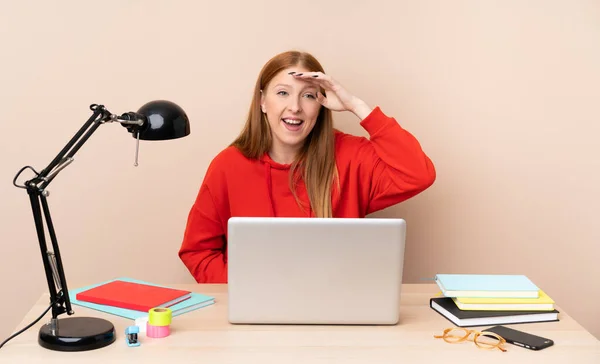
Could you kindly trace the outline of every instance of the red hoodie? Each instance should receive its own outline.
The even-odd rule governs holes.
[[[209,166],[198,194],[189,214],[179,256],[198,283],[227,283],[227,221],[232,216],[292,217],[315,216],[309,211],[305,213],[297,203],[289,188],[288,175],[290,166],[277,163],[266,154],[259,160],[246,159],[236,147],[228,147],[216,156]],[[335,131],[335,156],[339,174],[341,191],[332,197],[333,217],[361,217],[404,201],[428,188],[436,178],[435,168],[415,137],[401,127],[394,118],[388,117],[377,107],[360,123],[370,135],[370,139]],[[300,183],[297,193],[305,206],[310,206],[304,184]]]

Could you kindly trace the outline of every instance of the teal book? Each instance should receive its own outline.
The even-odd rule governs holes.
[[[118,280],[156,286],[165,287],[163,286],[130,278],[122,277],[88,286],[75,289],[69,291],[69,297],[72,304],[93,309],[133,320],[148,316],[147,312],[128,309],[82,301],[76,299],[76,295],[80,292],[117,280]],[[172,311],[172,316],[174,317],[194,310],[214,304],[214,297],[198,293],[192,292],[190,298],[169,307]]]
[[[539,294],[539,289],[529,278],[524,275],[462,274],[437,274],[435,280],[445,297],[496,298],[500,297],[507,298],[538,298]]]

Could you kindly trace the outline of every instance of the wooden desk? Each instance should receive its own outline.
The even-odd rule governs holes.
[[[38,330],[43,320],[5,345],[0,351],[0,363],[167,363],[200,363],[209,364],[232,363],[300,363],[304,364],[321,363],[432,363],[436,361],[447,363],[578,363],[600,363],[600,342],[561,309],[560,322],[513,325],[519,329],[553,339],[556,345],[538,352],[507,344],[507,352],[483,350],[476,347],[473,343],[451,344],[432,337],[452,324],[429,307],[429,298],[438,291],[434,284],[411,284],[403,286],[401,305],[401,323],[396,326],[270,326],[232,325],[227,322],[227,285],[172,285],[177,288],[181,288],[212,295],[217,299],[215,304],[174,318],[171,326],[172,334],[167,338],[153,339],[140,335],[141,347],[127,347],[124,337],[124,329],[133,321],[74,305],[75,315],[104,317],[113,322],[117,331],[117,341],[108,347],[93,351],[66,353],[50,351],[37,345]],[[48,295],[43,295],[16,328],[21,329],[34,320],[47,307]]]

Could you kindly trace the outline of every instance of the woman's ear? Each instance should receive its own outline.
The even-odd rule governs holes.
[[[263,113],[266,113],[266,108],[264,102],[264,94],[262,90],[260,90],[261,94],[261,98],[260,102],[261,106],[261,109]]]

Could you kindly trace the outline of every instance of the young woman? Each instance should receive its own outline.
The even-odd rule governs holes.
[[[196,199],[190,211],[179,256],[198,283],[227,283],[227,222],[231,216],[312,217],[361,217],[401,202],[416,195],[432,185],[436,177],[434,166],[414,136],[400,126],[395,119],[385,115],[379,107],[371,108],[363,101],[350,93],[324,71],[320,63],[310,54],[292,51],[277,55],[267,62],[259,74],[245,127],[235,141],[216,156],[209,166]],[[356,115],[361,125],[369,134],[369,138],[354,136],[333,129],[332,111],[348,111]]]

